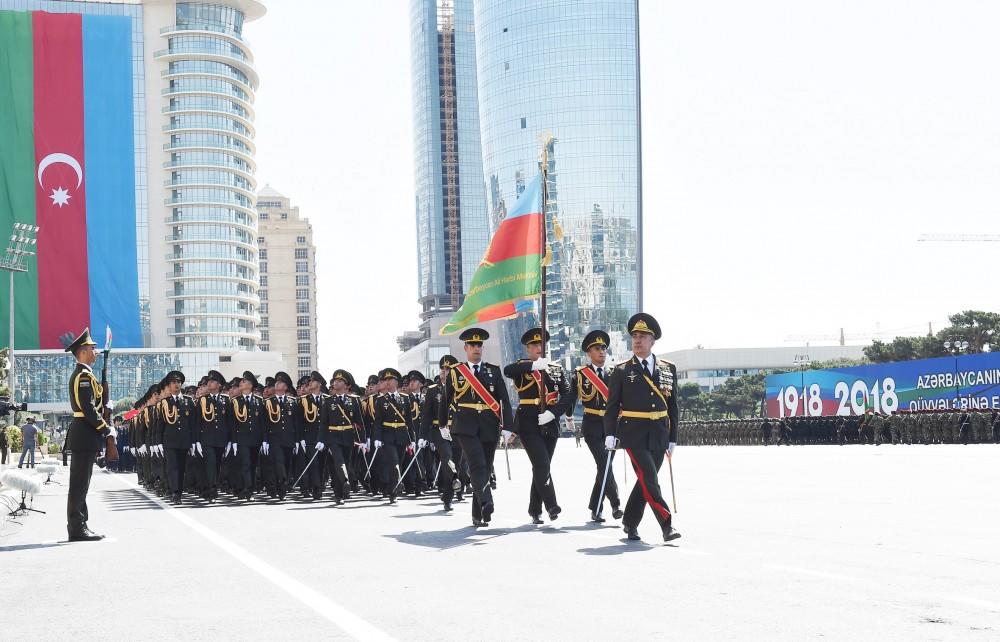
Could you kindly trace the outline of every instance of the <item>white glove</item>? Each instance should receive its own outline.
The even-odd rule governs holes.
[[[377,449],[381,447],[382,446],[382,442],[379,440],[375,440],[374,443],[375,448]]]
[[[109,425],[108,427],[110,432],[109,436],[115,439],[117,439],[117,431],[114,426]]]
[[[162,444],[158,444],[160,445],[157,445],[157,451],[159,456],[162,457],[164,456],[164,448]]]
[[[325,444],[322,442],[318,441],[315,446],[315,450],[319,451],[323,451],[325,448]]]
[[[268,455],[269,453],[269,443],[267,442],[263,442],[262,444],[261,451],[264,455]]]
[[[450,429],[446,427],[439,429],[441,436],[444,440],[451,441],[452,439],[450,433]]]
[[[361,449],[363,453],[367,454],[369,452],[370,448],[368,441],[366,439],[366,442],[360,445],[360,449]]]
[[[670,442],[669,444],[668,442],[667,455],[668,457],[672,457],[672,455],[676,447],[676,443],[674,442]]]
[[[434,443],[432,443],[431,442],[430,447],[431,452],[436,452],[436,447]]]
[[[573,416],[567,416],[565,419],[565,423],[568,430],[575,431],[575,420]]]
[[[538,415],[538,425],[542,425],[546,424],[555,419],[555,415],[549,410],[546,410]]]
[[[192,444],[189,450],[189,454],[192,456],[196,455],[195,454],[195,446],[196,445]]]
[[[232,445],[232,452],[235,457],[236,457],[238,444],[235,442],[233,442]]]
[[[613,436],[607,436],[605,439],[605,448],[608,450],[614,450],[616,446],[616,438]]]
[[[293,454],[297,454],[299,449],[299,444],[297,443],[295,443],[293,447]]]
[[[513,432],[506,430],[502,430],[501,433],[502,440],[505,444],[509,444],[512,440],[513,436]]]
[[[306,442],[304,439],[299,442],[299,445],[304,454],[306,450]]]
[[[411,451],[415,451],[416,449],[416,444],[412,442],[409,444],[409,448]]]
[[[422,449],[426,447],[427,446],[427,442],[425,439],[421,438],[422,439],[418,439],[417,444],[418,447]]]
[[[195,444],[197,453],[199,456],[204,457],[202,448],[202,444],[200,442],[196,442]]]
[[[541,357],[532,362],[532,371],[539,371],[546,370],[549,366],[550,362],[549,358]]]
[[[230,442],[226,445],[223,456],[226,457],[229,455],[233,448],[233,444],[234,443]]]

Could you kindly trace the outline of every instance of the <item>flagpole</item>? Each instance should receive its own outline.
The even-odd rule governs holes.
[[[540,282],[540,323],[543,339],[547,333],[546,281],[546,254],[547,216],[547,181],[548,159],[548,144],[552,137],[547,137],[543,143],[541,155],[542,195],[541,212],[542,216],[540,233],[542,258],[540,263],[541,267]],[[541,357],[545,357],[547,353],[547,341],[543,340]]]

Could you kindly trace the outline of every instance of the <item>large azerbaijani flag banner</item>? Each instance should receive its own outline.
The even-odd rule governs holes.
[[[26,272],[15,274],[16,349],[60,348],[60,334],[111,325],[119,346],[141,348],[137,262],[131,18],[124,16],[98,16],[0,10],[0,240],[18,223],[37,225],[37,256]],[[0,305],[0,345],[8,345],[7,304]],[[6,298],[7,284],[1,283],[0,298]]]
[[[511,210],[500,223],[480,264],[472,278],[469,289],[460,308],[440,331],[440,335],[447,335],[474,324],[493,320],[511,318],[533,306],[533,300],[541,293],[541,266],[543,255],[541,232],[544,221],[542,202],[542,174],[540,171],[522,193]]]

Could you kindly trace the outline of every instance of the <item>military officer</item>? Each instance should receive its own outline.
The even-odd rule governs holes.
[[[609,394],[604,421],[607,449],[614,449],[618,441],[628,455],[638,478],[628,500],[622,521],[628,540],[640,540],[637,528],[648,502],[661,528],[664,541],[668,542],[681,536],[672,526],[672,516],[659,486],[658,473],[665,455],[671,457],[676,445],[678,417],[678,407],[674,388],[676,380],[676,367],[665,360],[657,360],[652,353],[652,347],[661,334],[659,323],[650,314],[638,313],[629,319],[627,329],[631,337],[633,356],[613,369],[608,382]]]
[[[420,496],[422,490],[427,490],[432,480],[426,477],[425,472],[432,470],[432,454],[431,443],[425,439],[421,440],[419,434],[421,427],[421,407],[425,399],[425,388],[427,384],[427,379],[419,370],[411,370],[405,377],[406,392],[410,395],[414,430],[413,438],[417,447],[413,455],[417,460],[409,475],[411,484],[416,488],[416,495]]]
[[[262,446],[262,427],[263,399],[253,392],[259,385],[255,375],[246,370],[238,382],[238,394],[233,397],[233,413],[231,450],[236,463],[237,477],[235,487],[242,499],[253,502],[253,494],[256,488],[256,470],[259,459],[259,450]]]
[[[289,375],[284,372],[277,372],[274,378],[274,395],[264,401],[264,413],[262,417],[263,432],[262,453],[270,462],[270,489],[281,501],[285,498],[289,484],[288,473],[291,468],[293,456],[304,445],[304,440],[299,439],[301,431],[298,424],[298,400],[288,392],[294,385]]]
[[[89,513],[86,500],[89,489],[93,467],[98,453],[105,445],[108,436],[117,437],[114,428],[108,425],[102,417],[103,406],[102,399],[103,390],[91,368],[96,361],[95,342],[91,339],[88,327],[66,347],[64,351],[72,353],[76,360],[76,365],[70,377],[69,394],[73,415],[65,446],[72,452],[67,506],[67,528],[69,541],[94,541],[103,539],[103,535],[92,532],[87,524]]]
[[[500,367],[482,361],[483,342],[489,338],[489,334],[481,328],[469,328],[458,337],[463,341],[467,361],[452,366],[446,380],[444,396],[439,406],[439,425],[450,425],[450,433],[461,445],[469,470],[473,489],[472,516],[474,526],[487,526],[494,510],[494,505],[489,478],[499,437],[509,441],[513,434],[509,429],[513,423],[512,410]]]
[[[379,372],[379,377],[386,385],[385,392],[375,400],[374,446],[383,455],[383,495],[388,497],[390,505],[395,503],[400,483],[401,463],[406,448],[415,446],[410,437],[413,431],[411,407],[409,397],[397,389],[403,377],[395,368],[386,368]]]
[[[198,398],[195,427],[195,443],[196,453],[201,456],[204,469],[204,479],[203,498],[213,503],[218,499],[219,477],[225,449],[231,440],[232,408],[230,398],[220,390],[227,383],[222,374],[216,370],[210,370],[206,379],[205,394]]]
[[[181,503],[183,483],[188,451],[191,448],[194,418],[194,401],[181,393],[181,386],[186,379],[180,371],[170,371],[161,382],[161,388],[165,391],[164,398],[158,403],[163,453],[166,470],[166,488],[171,500],[175,503]]]
[[[429,441],[439,458],[435,475],[445,511],[452,510],[455,476],[457,472],[453,458],[452,439],[448,423],[441,424],[441,405],[443,401],[444,389],[450,368],[459,362],[453,355],[445,354],[439,361],[439,375],[437,381],[428,387],[420,411],[419,434],[418,446],[426,445]]]
[[[327,450],[336,504],[341,506],[350,496],[351,487],[348,466],[355,442],[360,436],[357,426],[364,423],[360,401],[349,393],[349,385],[352,380],[349,372],[343,369],[339,369],[334,372],[332,380],[333,394],[324,399],[321,409],[321,424],[324,428],[315,447],[319,451]]]
[[[543,503],[550,520],[556,520],[562,509],[558,504],[551,474],[551,461],[559,436],[559,417],[565,414],[569,400],[562,369],[541,355],[550,338],[549,333],[541,328],[532,328],[522,335],[521,342],[525,347],[528,356],[504,367],[504,374],[513,380],[519,396],[519,400],[514,423],[510,429],[518,435],[532,464],[532,483],[529,496],[528,512],[534,524],[543,524],[541,517]]]
[[[299,424],[305,445],[298,454],[304,462],[301,466],[308,466],[303,476],[301,467],[297,474],[302,476],[301,486],[303,494],[318,500],[322,498],[325,470],[325,456],[318,456],[308,464],[316,450],[323,450],[318,446],[327,430],[321,416],[327,397],[327,381],[318,371],[312,371],[305,379],[302,386],[303,394],[299,398]]]
[[[581,401],[583,408],[582,427],[583,437],[596,463],[596,474],[588,506],[591,512],[592,521],[598,523],[605,522],[599,510],[606,496],[611,505],[614,519],[621,519],[623,513],[620,508],[619,494],[612,467],[609,463],[609,454],[612,458],[615,452],[604,449],[604,417],[608,393],[607,381],[608,371],[605,366],[610,336],[604,330],[593,330],[585,336],[581,347],[590,360],[589,364],[578,367],[570,383],[570,391],[567,406],[567,416],[571,423],[577,399]],[[602,484],[605,489],[604,497],[600,496]],[[605,483],[604,475],[606,468],[608,473]]]

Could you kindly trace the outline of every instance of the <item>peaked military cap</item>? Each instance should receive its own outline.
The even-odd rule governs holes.
[[[272,386],[273,385],[279,382],[284,382],[289,390],[295,387],[290,375],[283,371],[279,371],[275,376],[272,381],[273,381]]]
[[[458,364],[457,358],[450,354],[445,354],[439,361],[439,368],[443,369],[452,367]]]
[[[489,333],[481,328],[469,328],[460,334],[459,339],[466,343],[478,343],[480,344],[489,339]]]
[[[582,348],[585,352],[594,346],[602,346],[606,348],[609,346],[610,340],[608,333],[602,330],[593,330],[586,335],[582,343]]]
[[[241,381],[245,380],[249,382],[253,388],[258,388],[260,384],[259,383],[257,378],[254,374],[249,371],[245,371],[240,378]],[[240,381],[236,381],[237,385]]]
[[[369,386],[378,384],[379,380],[379,379],[378,375],[370,375],[367,380],[367,385],[370,385]]]
[[[523,334],[521,338],[521,343],[524,345],[528,345],[534,343],[548,342],[550,339],[550,335],[548,331],[543,331],[542,328],[532,328]]]
[[[345,382],[350,386],[353,381],[353,379],[350,373],[344,369],[337,369],[334,373],[331,381],[339,379]],[[369,383],[371,383],[371,378],[369,378]]]
[[[165,387],[170,383],[175,381],[181,384],[185,383],[185,378],[182,372],[174,370],[168,373],[161,381],[161,386]]]
[[[661,339],[661,330],[659,325],[655,318],[648,314],[644,313],[637,313],[630,318],[627,324],[628,333],[641,332],[653,335],[654,339]]]
[[[91,338],[88,327],[83,330],[83,332],[65,347],[65,352],[74,353],[75,355],[76,350],[84,346],[91,345],[97,345],[95,341]]]
[[[418,381],[422,384],[426,384],[426,377],[420,371],[416,370],[411,370],[406,377],[407,381]]]
[[[402,376],[399,371],[393,368],[385,368],[379,372],[379,380],[386,380],[395,379],[401,382]]]

